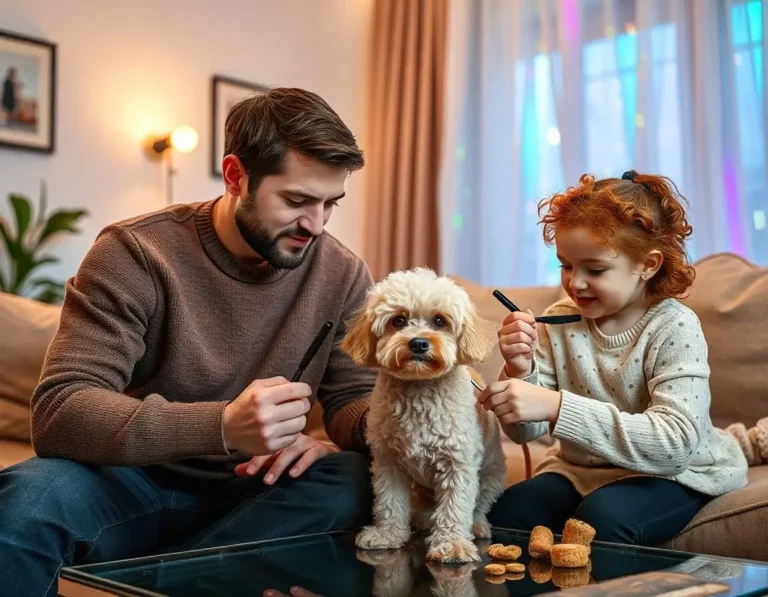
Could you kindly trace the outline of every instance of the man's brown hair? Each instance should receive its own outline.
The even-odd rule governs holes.
[[[225,126],[225,155],[235,155],[240,159],[249,177],[249,192],[253,192],[264,176],[280,173],[286,152],[291,149],[328,165],[341,167],[353,171],[364,167],[363,153],[357,145],[354,136],[334,110],[318,94],[298,88],[273,88],[264,93],[242,100],[231,109],[227,116]]]

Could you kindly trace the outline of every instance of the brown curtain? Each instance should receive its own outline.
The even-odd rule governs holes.
[[[393,270],[423,265],[438,269],[439,243],[438,183],[442,129],[444,64],[447,32],[447,0],[374,0],[372,45],[368,87],[368,133],[366,169],[364,256],[376,281]]]

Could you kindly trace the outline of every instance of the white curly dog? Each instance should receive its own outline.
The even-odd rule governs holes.
[[[355,539],[359,549],[393,549],[403,547],[411,537],[411,518],[416,529],[431,531],[427,539],[427,561],[458,564],[481,560],[473,540],[491,536],[486,514],[504,490],[505,465],[498,424],[493,414],[479,407],[472,384],[469,366],[485,361],[496,342],[488,322],[480,319],[466,291],[452,281],[424,267],[392,273],[370,290],[365,303],[351,321],[341,347],[359,365],[378,369],[378,378],[371,397],[366,426],[366,440],[371,449],[374,500],[372,525],[365,527]]]

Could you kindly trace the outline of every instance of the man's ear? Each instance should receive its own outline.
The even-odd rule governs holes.
[[[458,339],[458,352],[457,356],[458,364],[465,365],[470,365],[482,363],[488,358],[496,343],[496,338],[490,322],[485,321],[478,316],[473,307],[465,319],[461,334]]]
[[[364,304],[356,313],[350,321],[347,327],[347,331],[340,345],[341,349],[350,356],[357,365],[365,367],[375,367],[378,365],[375,354],[376,347],[375,338],[373,334],[372,328],[374,321]]]
[[[660,269],[664,262],[664,257],[662,252],[658,250],[651,250],[648,254],[639,269],[640,275],[646,281],[651,279]]]

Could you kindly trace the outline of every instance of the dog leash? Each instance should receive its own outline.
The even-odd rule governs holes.
[[[525,467],[525,472],[526,480],[531,479],[531,460],[529,448],[526,443],[522,443],[521,445],[524,457]],[[474,378],[470,377],[471,383],[478,391],[482,392],[483,388],[476,382]]]

